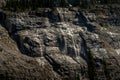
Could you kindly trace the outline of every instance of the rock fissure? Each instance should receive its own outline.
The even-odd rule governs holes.
[[[44,8],[46,12],[42,12],[33,14],[28,13],[15,13],[10,15],[12,16],[5,14],[5,15],[0,12],[0,23],[2,27],[0,25],[0,53],[1,51],[0,60],[0,70],[4,69],[6,73],[4,73],[4,71],[0,73],[0,78],[4,79],[7,75],[7,78],[11,78],[17,80],[17,79],[21,79],[36,80],[34,79],[43,80],[77,80],[75,79],[82,80],[95,80],[99,79],[108,80],[106,79],[115,80],[120,79],[120,67],[119,65],[120,59],[119,51],[120,47],[119,34],[119,29],[118,25],[113,23],[114,27],[109,24],[110,15],[100,14],[95,10],[86,11],[84,10],[82,11],[77,8],[58,8],[54,9],[54,10],[48,8]],[[110,26],[107,26],[107,27],[103,25],[107,23]],[[16,74],[11,74],[14,70]],[[102,10],[109,11],[109,8],[108,10],[104,9]],[[21,74],[19,76],[15,75],[17,74]],[[50,13],[49,15],[49,10],[51,10]],[[106,21],[108,19],[108,23]],[[105,21],[106,23],[103,23]],[[112,29],[112,31],[109,30]],[[99,7],[98,10],[99,12]],[[90,17],[93,16],[95,17]],[[88,49],[89,46],[89,51]],[[11,77],[8,76],[10,75]]]

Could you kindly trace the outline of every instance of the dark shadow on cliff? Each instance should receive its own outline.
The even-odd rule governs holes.
[[[78,20],[79,26],[83,27],[87,27],[87,30],[90,32],[94,32],[96,28],[97,27],[90,24],[89,23],[89,19],[86,18],[83,12],[79,11],[79,12],[78,16],[77,14],[79,21]]]

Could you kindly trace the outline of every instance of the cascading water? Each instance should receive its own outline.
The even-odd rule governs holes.
[[[62,49],[62,53],[67,53],[67,46],[66,42],[67,44],[66,40],[67,41],[65,36],[66,34],[66,29],[64,28],[63,30],[63,24],[65,23],[60,23],[59,26],[60,38],[61,39],[62,39],[61,43],[62,41],[62,45],[65,45],[61,47],[64,49]],[[63,42],[64,40],[64,44]],[[66,26],[65,25],[65,27],[66,27]]]
[[[57,11],[59,15],[61,22],[64,22],[64,17],[62,8],[56,8]]]
[[[60,25],[59,30],[61,34],[59,34],[63,36],[64,43],[65,41],[64,47],[62,53],[66,53],[65,54],[67,53],[72,56],[78,56],[80,53],[80,44],[79,40],[80,42],[80,37],[74,33],[77,29],[76,26],[73,26],[68,23],[60,23]],[[78,41],[78,42],[77,43],[77,41]]]
[[[73,49],[73,52],[74,54],[71,55],[78,56],[80,52],[80,47],[79,47],[79,44],[77,44],[76,40],[77,40],[77,38],[76,35],[74,33],[75,28],[68,28],[69,27],[69,25],[67,26],[67,33],[71,37],[71,41],[73,42],[71,44],[73,44],[71,45]],[[74,27],[74,26],[73,27]],[[78,42],[79,43],[79,42]]]

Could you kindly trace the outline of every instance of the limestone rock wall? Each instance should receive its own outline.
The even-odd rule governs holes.
[[[110,24],[109,24],[109,20],[108,18],[111,18],[107,15],[103,15],[103,13],[101,18],[101,14],[96,15],[96,12],[92,11],[87,11],[89,12],[79,10],[78,8],[60,8],[52,9],[46,8],[45,11],[41,12],[31,13],[33,12],[25,13],[13,13],[4,15],[4,18],[2,13],[0,13],[1,18],[0,22],[2,25],[0,28],[1,32],[0,36],[2,37],[0,41],[1,49],[1,59],[0,57],[1,64],[0,62],[1,67],[0,70],[2,70],[0,74],[5,76],[0,79],[11,78],[16,80],[20,79],[24,79],[33,80],[35,79],[40,80],[93,80],[99,79],[108,80],[113,80],[120,79],[119,75],[120,75],[120,39],[120,34],[119,29],[119,25],[115,23],[114,27]],[[105,27],[102,23],[102,21],[106,21],[108,19],[108,22],[109,26]],[[14,71],[16,73],[11,73]],[[5,38],[3,37],[7,37],[7,39]],[[10,43],[5,43],[8,42]],[[15,75],[18,74],[20,75]]]

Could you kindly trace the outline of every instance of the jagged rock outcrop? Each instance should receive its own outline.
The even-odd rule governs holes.
[[[0,20],[1,24],[2,22],[2,27],[0,27],[2,32],[1,37],[2,37],[1,44],[0,42],[1,48],[1,58],[0,58],[3,63],[0,64],[2,66],[0,70],[2,70],[0,74],[5,76],[0,78],[3,78],[7,77],[7,79],[10,78],[17,80],[20,79],[26,79],[31,80],[35,79],[42,80],[97,80],[95,79],[113,80],[120,79],[119,75],[120,75],[120,39],[120,32],[116,30],[120,29],[118,24],[119,20],[119,18],[117,22],[113,22],[114,26],[113,28],[109,22],[109,18],[111,19],[110,15],[104,15],[100,10],[101,14],[98,14],[92,10],[87,12],[79,10],[78,8],[58,8],[52,9],[46,8],[43,12],[39,12],[19,13],[20,14],[13,13],[4,15],[3,13],[0,13],[0,16],[2,16],[2,20]],[[108,22],[109,26],[105,27],[103,21]],[[10,43],[3,43],[5,42],[9,41],[8,42]],[[7,39],[3,38],[7,36]],[[15,71],[15,75],[14,73],[11,72]],[[117,14],[115,15],[119,17]],[[4,34],[5,32],[4,36],[2,34]]]

